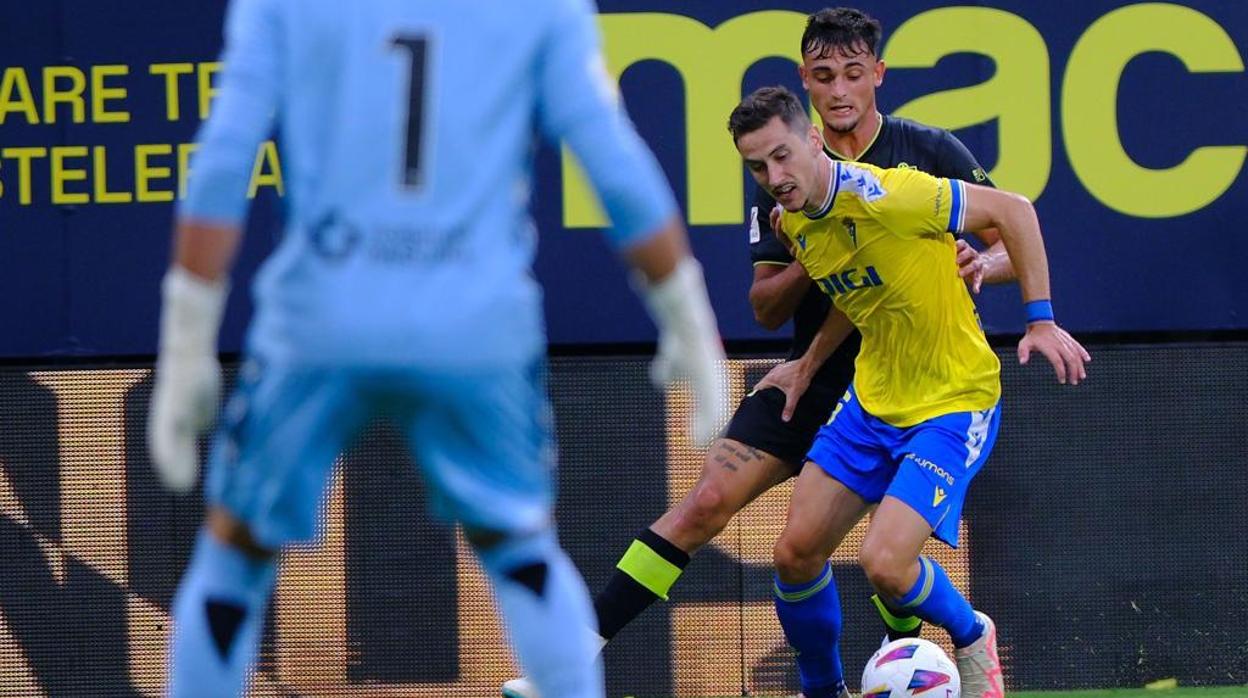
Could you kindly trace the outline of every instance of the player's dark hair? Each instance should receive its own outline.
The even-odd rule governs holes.
[[[864,52],[878,57],[877,48],[881,42],[883,30],[880,22],[866,13],[854,8],[839,7],[823,9],[809,16],[801,41],[801,50],[803,55],[809,54],[816,58],[826,58],[838,52],[846,56],[855,56]]]
[[[728,128],[736,142],[743,135],[764,127],[772,118],[779,116],[789,129],[800,133],[810,128],[810,121],[801,101],[789,90],[782,86],[759,88],[744,98],[732,112],[729,118]]]

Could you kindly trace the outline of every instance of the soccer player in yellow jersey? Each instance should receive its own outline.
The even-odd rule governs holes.
[[[762,88],[745,98],[730,116],[729,129],[751,175],[783,206],[782,230],[809,276],[833,301],[833,310],[803,358],[779,366],[764,382],[800,395],[819,365],[854,326],[863,335],[854,381],[816,438],[795,487],[784,532],[775,547],[777,614],[800,663],[824,668],[826,684],[802,687],[808,698],[843,695],[844,685],[837,649],[840,618],[827,559],[861,517],[878,505],[860,554],[863,569],[885,603],[947,629],[953,639],[965,698],[1000,698],[1004,693],[994,625],[988,615],[974,611],[936,562],[919,554],[929,535],[956,546],[960,514],[969,484],[990,453],[999,427],[1000,365],[984,336],[965,284],[959,278],[953,233],[992,227],[999,230],[1018,276],[1028,315],[1028,329],[1018,348],[1020,362],[1039,350],[1053,365],[1059,382],[1079,383],[1090,355],[1053,320],[1046,255],[1035,211],[1025,197],[907,169],[886,169],[828,158],[801,102],[785,88]]]

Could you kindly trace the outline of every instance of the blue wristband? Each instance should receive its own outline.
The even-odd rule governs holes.
[[[1025,304],[1027,324],[1044,321],[1054,321],[1055,318],[1051,301],[1046,299],[1030,301]]]

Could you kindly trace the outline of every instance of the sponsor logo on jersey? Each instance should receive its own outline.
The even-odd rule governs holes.
[[[821,278],[816,281],[822,290],[829,296],[834,296],[868,288],[883,286],[884,282],[874,266],[868,266],[864,269],[852,268]]]
[[[911,460],[922,469],[931,472],[951,486],[955,485],[955,478],[947,471],[935,463],[927,459],[921,457],[913,453],[907,453],[904,459]]]

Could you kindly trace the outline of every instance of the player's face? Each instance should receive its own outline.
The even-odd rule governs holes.
[[[851,133],[861,122],[864,117],[876,111],[875,91],[882,83],[886,66],[862,45],[858,51],[841,47],[805,53],[799,71],[804,87],[808,92],[812,103],[826,127],[840,133]]]
[[[822,142],[817,130],[812,126],[804,133],[795,132],[777,115],[760,129],[742,135],[737,142],[737,147],[754,179],[786,210],[794,212],[806,207],[813,196],[817,185],[817,159],[822,153]]]

